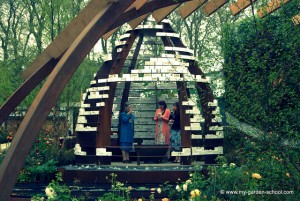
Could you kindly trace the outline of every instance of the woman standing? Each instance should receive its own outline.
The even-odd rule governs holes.
[[[180,116],[179,103],[177,102],[173,104],[173,110],[170,116],[170,122],[173,122],[170,133],[171,137],[170,136],[171,151],[178,151],[180,150],[181,142],[181,133],[180,120]],[[180,157],[178,156],[176,156],[175,160],[172,162],[177,163],[181,162],[180,161]]]
[[[159,107],[156,111],[154,117],[154,121],[156,121],[156,126],[155,143],[158,144],[170,144],[170,138],[169,127],[169,123],[168,125],[169,119],[170,113],[171,113],[169,109],[167,109],[167,105],[165,101],[162,100],[158,102],[158,105]]]
[[[126,102],[124,103],[125,111],[121,113],[120,118],[120,124],[121,122],[120,131],[120,148],[122,151],[123,163],[131,163],[131,161],[129,159],[129,151],[133,150],[132,149],[134,136],[134,116],[132,113],[132,108],[130,104],[131,103]]]

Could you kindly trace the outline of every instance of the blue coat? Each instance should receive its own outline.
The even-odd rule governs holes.
[[[122,112],[120,116],[120,124],[121,122],[120,131],[120,142],[124,142],[133,143],[134,133],[134,115],[131,113],[129,116],[126,112]]]

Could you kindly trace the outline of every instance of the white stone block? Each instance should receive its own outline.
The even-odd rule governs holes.
[[[97,108],[98,107],[102,107],[105,106],[105,102],[98,102],[100,103],[96,103]]]
[[[191,148],[182,148],[182,152],[173,152],[175,151],[171,152],[171,156],[191,156]]]
[[[99,156],[112,156],[112,152],[108,152],[107,153],[106,148],[96,148],[96,155]]]
[[[106,83],[107,81],[107,79],[98,79],[98,83]]]

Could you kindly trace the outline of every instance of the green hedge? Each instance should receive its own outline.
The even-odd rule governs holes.
[[[224,63],[225,89],[226,109],[234,116],[247,123],[257,127],[266,132],[271,132],[280,134],[280,136],[285,138],[299,136],[300,124],[299,125],[300,115],[300,27],[293,24],[290,13],[274,16],[269,16],[263,20],[252,18],[252,17],[235,24],[228,25],[223,29],[222,46],[225,61]]]

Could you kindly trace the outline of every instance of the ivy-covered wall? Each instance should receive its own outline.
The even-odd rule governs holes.
[[[295,26],[291,19],[292,13],[269,16],[263,19],[259,19],[251,17],[238,23],[228,25],[223,29],[222,46],[224,57],[225,94],[226,106],[227,111],[244,122],[257,127],[266,132],[278,133],[281,137],[285,138],[299,136],[300,123],[300,26]]]

